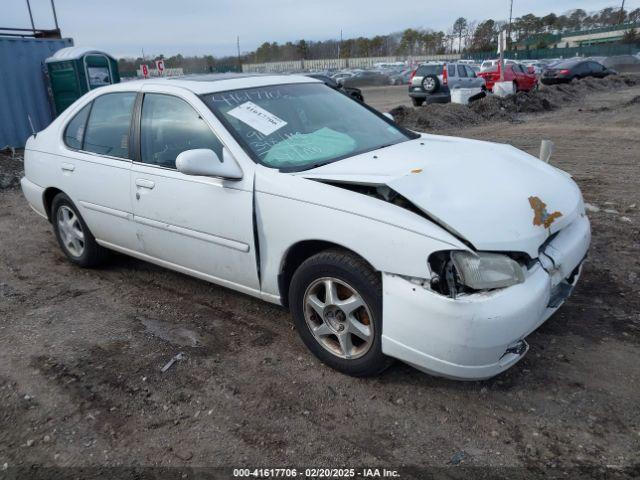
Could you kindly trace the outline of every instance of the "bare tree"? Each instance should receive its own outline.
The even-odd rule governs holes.
[[[458,52],[461,52],[462,48],[462,38],[466,31],[468,26],[467,20],[463,17],[459,17],[454,23],[452,27],[452,31],[453,35],[458,37]]]

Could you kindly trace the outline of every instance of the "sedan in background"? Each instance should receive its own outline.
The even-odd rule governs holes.
[[[364,103],[364,98],[362,92],[359,88],[345,86],[332,78],[326,75],[322,74],[315,74],[307,74],[308,77],[314,78],[323,82],[331,88],[347,95],[354,99]]]
[[[410,78],[413,71],[413,69],[409,68],[394,72],[389,74],[390,82],[391,85],[404,85],[408,84]]]
[[[332,75],[331,78],[335,80],[336,82],[341,84],[345,79],[353,77],[357,72],[353,71],[344,71],[342,72],[338,72]]]
[[[616,72],[608,68],[597,62],[590,60],[570,60],[556,64],[545,70],[541,78],[541,82],[545,85],[570,82],[575,79],[580,79],[588,77],[603,78]]]
[[[369,86],[380,86],[389,84],[389,76],[379,71],[371,70],[363,70],[348,78],[343,79],[341,83],[346,86],[350,87]]]
[[[538,87],[538,81],[536,75],[520,64],[513,63],[504,65],[504,74],[503,81],[508,82],[513,82],[514,92],[523,91],[527,92]],[[484,78],[488,91],[493,91],[493,87],[495,83],[500,81],[501,73],[500,65],[481,72],[477,76]]]

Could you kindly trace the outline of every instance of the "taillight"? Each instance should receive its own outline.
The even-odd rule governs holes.
[[[570,72],[570,70],[568,69],[561,69],[559,73],[563,75],[568,75]]]
[[[442,80],[443,85],[448,85],[448,81],[447,64],[443,65],[443,82]]]
[[[412,83],[412,81],[416,74],[417,70],[418,69],[414,69],[410,75],[409,80],[409,85],[413,84]]]

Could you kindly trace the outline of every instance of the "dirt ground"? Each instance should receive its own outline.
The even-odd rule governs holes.
[[[564,307],[528,339],[532,350],[519,364],[490,381],[463,383],[428,376],[398,362],[377,379],[355,379],[336,373],[314,359],[299,340],[286,311],[253,298],[120,255],[100,270],[80,270],[67,262],[57,246],[50,225],[31,210],[16,187],[0,189],[0,478],[18,466],[94,466],[104,473],[114,466],[170,466],[184,468],[210,466],[447,467],[438,472],[445,478],[455,478],[466,466],[476,476],[488,472],[500,478],[556,472],[564,479],[579,475],[602,478],[640,475],[640,256],[640,102],[640,86],[597,92],[552,112],[462,128],[449,128],[438,133],[510,143],[536,155],[541,139],[552,139],[557,147],[551,163],[571,173],[583,190],[593,227],[593,245],[581,283]],[[367,100],[383,110],[407,101],[405,87],[390,87],[366,91]],[[179,351],[186,356],[163,374],[159,369]],[[0,159],[4,172],[16,168],[16,160]],[[408,469],[403,478],[424,478],[426,473]]]

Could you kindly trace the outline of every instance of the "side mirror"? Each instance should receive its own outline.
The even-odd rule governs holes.
[[[384,116],[391,120],[391,121],[395,121],[394,117],[393,116],[393,115],[388,112],[384,112],[383,115]]]
[[[212,150],[208,149],[194,149],[185,151],[179,154],[176,160],[176,166],[178,171],[186,175],[214,177],[237,180],[243,177],[242,171],[236,161],[227,149],[223,147],[223,159],[220,159],[218,155]]]

